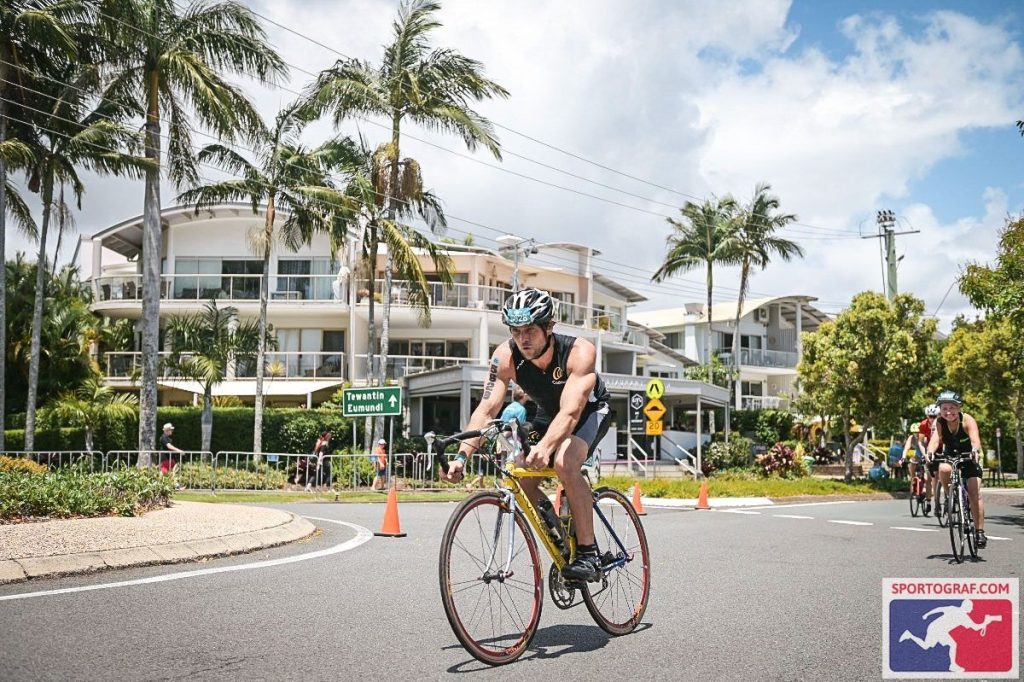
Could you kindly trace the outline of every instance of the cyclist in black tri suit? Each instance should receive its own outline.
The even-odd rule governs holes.
[[[984,531],[984,507],[980,494],[982,471],[978,461],[981,451],[980,434],[976,420],[968,414],[961,412],[962,401],[959,394],[951,390],[945,390],[940,393],[936,401],[939,407],[940,414],[933,429],[927,452],[927,459],[932,460],[941,447],[943,457],[951,461],[963,457],[971,458],[961,464],[962,475],[967,487],[971,511],[976,523],[978,548],[984,548],[987,544],[987,538]],[[944,488],[949,489],[951,467],[943,465],[938,470],[939,477]]]
[[[511,340],[497,348],[490,363],[481,401],[465,429],[473,430],[482,428],[501,411],[508,383],[513,380],[540,406],[533,427],[541,434],[539,442],[532,447],[524,465],[533,468],[544,468],[553,465],[565,490],[573,515],[577,547],[577,559],[563,569],[563,576],[575,580],[596,580],[600,578],[600,561],[594,535],[592,493],[580,469],[594,455],[596,447],[607,431],[610,417],[609,393],[595,369],[596,349],[589,340],[553,333],[554,301],[547,292],[531,288],[511,294],[502,308],[503,322],[510,327]],[[479,438],[462,443],[457,459],[451,462],[447,479],[453,482],[461,481],[465,460],[479,445]],[[536,501],[543,497],[537,478],[526,478],[519,482],[531,499]]]

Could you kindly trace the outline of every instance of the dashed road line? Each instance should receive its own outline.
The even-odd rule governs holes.
[[[890,529],[897,530],[901,530],[915,532],[938,532],[938,529],[931,528],[911,527],[890,527]]]
[[[778,504],[767,506],[762,506],[748,507],[748,509],[778,509],[802,507],[834,505],[850,504],[854,504],[858,501],[852,500],[842,500],[840,501],[814,502],[810,503]]]
[[[722,509],[718,510],[712,510],[714,511],[718,511],[722,513],[738,514],[751,515],[759,515],[762,513],[759,511],[753,511],[742,509]]]
[[[1010,541],[1013,539],[1007,537],[995,536],[987,535],[987,539],[991,540],[1004,541]]]
[[[828,520],[828,523],[838,524],[842,525],[863,526],[873,526],[874,524],[870,522],[857,521],[847,520]]]
[[[370,530],[352,523],[317,517],[307,516],[305,518],[346,526],[356,531],[357,535],[348,541],[320,550],[292,556],[243,564],[217,567],[158,575],[147,578],[89,585],[77,587],[31,592],[0,596],[0,601],[16,600],[81,592],[156,583],[222,573],[273,567],[327,556],[351,550],[374,538]]]
[[[772,514],[771,516],[778,518],[801,519],[806,519],[813,520],[815,517],[799,515],[781,514]]]

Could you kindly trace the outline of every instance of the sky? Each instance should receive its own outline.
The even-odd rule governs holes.
[[[859,291],[884,289],[879,239],[861,239],[876,232],[876,211],[894,210],[902,236],[897,237],[898,289],[921,298],[947,331],[955,314],[976,314],[953,284],[964,263],[994,260],[998,233],[1008,217],[1024,211],[1024,141],[1014,123],[1024,117],[1024,5],[1017,1],[932,2],[736,0],[728,2],[663,0],[482,3],[471,0],[445,0],[434,42],[483,62],[488,76],[509,90],[511,96],[475,105],[495,123],[505,155],[500,163],[485,152],[469,153],[460,139],[405,125],[401,152],[420,161],[426,183],[443,201],[449,217],[448,236],[461,240],[469,232],[484,247],[507,232],[543,242],[577,242],[601,250],[594,268],[649,298],[638,311],[704,300],[704,271],[695,270],[657,286],[649,278],[664,259],[671,218],[683,203],[726,194],[748,202],[757,183],[769,182],[784,211],[799,218],[784,234],[805,248],[803,260],[773,263],[750,282],[752,296],[801,294],[819,297],[818,307],[835,314]],[[244,0],[245,4],[290,30],[267,24],[271,42],[293,69],[280,88],[242,82],[267,120],[310,81],[342,55],[379,62],[398,3],[384,0]],[[142,182],[90,177],[76,228],[85,235],[142,212]],[[346,122],[339,132],[365,135],[373,145],[387,139],[386,120]],[[715,302],[735,299],[739,276],[736,270],[716,270]],[[336,131],[326,121],[311,127],[306,136],[313,143]],[[30,248],[23,238],[12,236],[7,251]],[[565,265],[541,254],[530,259],[538,265]],[[163,187],[164,205],[174,204],[175,188]]]

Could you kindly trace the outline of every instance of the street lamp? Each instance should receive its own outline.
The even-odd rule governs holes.
[[[519,291],[519,268],[520,254],[525,258],[530,255],[538,253],[535,239],[531,238],[524,238],[509,234],[497,238],[496,241],[507,249],[513,249],[514,266],[511,285],[512,292]]]

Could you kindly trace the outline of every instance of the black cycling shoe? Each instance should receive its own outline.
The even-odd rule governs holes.
[[[976,538],[976,544],[978,549],[984,549],[987,545],[987,538],[984,530],[978,530]]]
[[[600,580],[601,576],[601,563],[599,555],[595,554],[587,554],[583,555],[578,555],[573,562],[565,566],[562,570],[562,575],[565,579],[586,582],[596,582]]]

